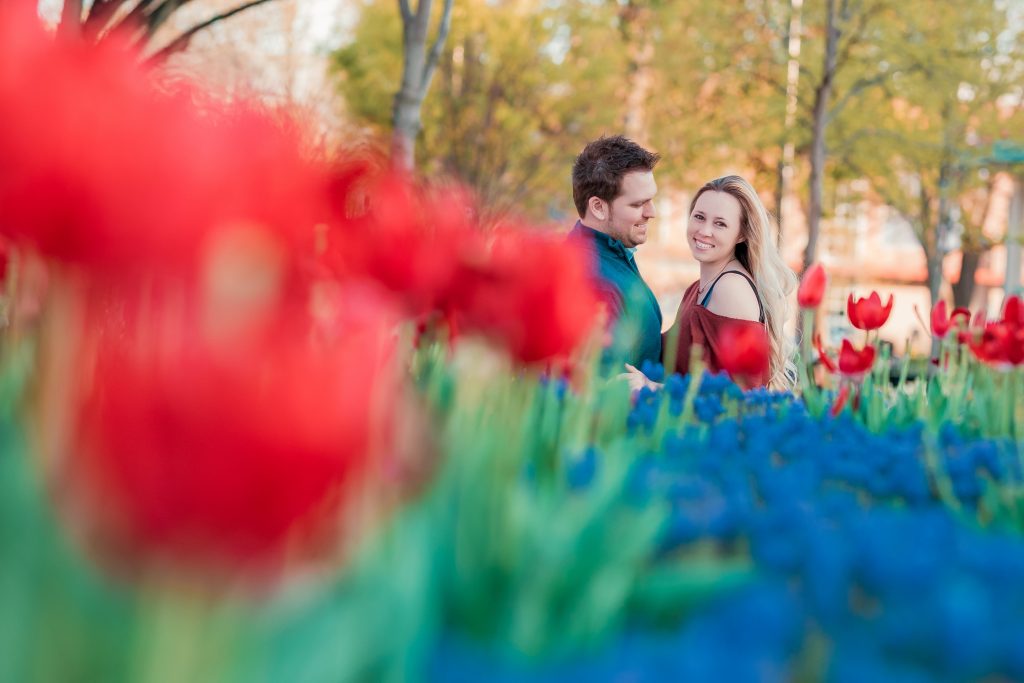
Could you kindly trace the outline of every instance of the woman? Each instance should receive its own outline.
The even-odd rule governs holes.
[[[674,367],[665,369],[685,374],[689,368],[691,345],[703,346],[705,364],[713,371],[718,371],[723,329],[750,326],[766,336],[769,350],[769,368],[761,378],[748,378],[748,385],[783,390],[792,389],[796,372],[791,359],[792,343],[782,329],[789,314],[789,296],[796,286],[797,277],[786,265],[772,240],[771,219],[752,186],[742,178],[732,175],[707,182],[695,195],[690,205],[687,238],[691,252],[700,265],[700,279],[686,290],[671,330],[664,335],[664,362],[674,357]],[[630,367],[630,384],[636,386],[643,376]],[[675,353],[668,347],[674,339],[676,344]]]

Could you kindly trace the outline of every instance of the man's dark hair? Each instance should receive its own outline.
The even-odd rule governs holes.
[[[587,204],[590,198],[595,196],[609,203],[621,193],[622,178],[629,172],[640,171],[652,171],[660,158],[659,154],[648,151],[622,135],[601,137],[589,143],[577,157],[573,165],[572,176],[574,203],[581,218],[585,216]]]

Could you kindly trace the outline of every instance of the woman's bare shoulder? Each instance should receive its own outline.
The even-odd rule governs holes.
[[[721,277],[715,285],[709,302],[706,307],[711,312],[720,316],[752,321],[760,320],[761,311],[756,294],[749,281],[738,272],[728,272]]]

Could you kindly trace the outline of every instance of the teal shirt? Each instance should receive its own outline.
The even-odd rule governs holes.
[[[613,327],[611,344],[604,352],[605,365],[620,370],[622,362],[627,362],[639,368],[644,360],[662,363],[662,314],[656,298],[641,276],[633,258],[633,250],[608,235],[577,222],[569,236],[570,240],[578,241],[590,254],[596,286],[601,297],[607,304]]]

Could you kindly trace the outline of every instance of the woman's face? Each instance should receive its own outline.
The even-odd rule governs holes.
[[[688,243],[695,259],[703,264],[723,264],[734,257],[736,245],[744,239],[741,233],[741,208],[738,200],[726,192],[705,191],[697,200],[689,217],[687,232]]]

